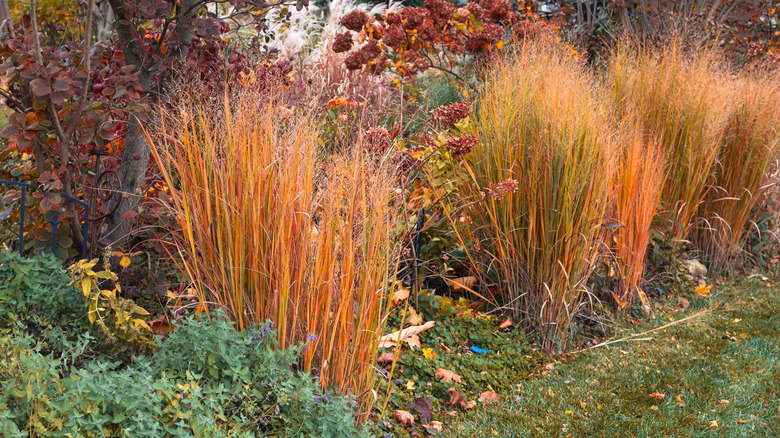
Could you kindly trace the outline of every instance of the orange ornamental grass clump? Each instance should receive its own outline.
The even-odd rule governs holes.
[[[277,109],[272,100],[249,92],[226,97],[223,106],[214,108],[186,104],[164,114],[160,141],[149,140],[166,185],[176,188],[171,192],[173,213],[182,231],[176,238],[181,269],[203,303],[224,309],[240,330],[250,329],[255,322],[274,321],[282,348],[300,342],[306,342],[301,367],[319,377],[322,384],[360,397],[364,408],[369,408],[378,338],[382,329],[380,317],[388,307],[387,293],[397,254],[391,229],[395,219],[390,197],[394,181],[389,171],[363,158],[362,152],[336,157],[325,163],[318,155],[314,124],[307,116],[293,116]]]
[[[462,242],[468,237],[476,239],[470,257],[484,278],[483,284],[498,284],[517,316],[522,317],[527,327],[540,332],[545,349],[552,350],[565,345],[571,321],[585,292],[584,285],[592,271],[612,178],[614,156],[611,124],[601,113],[595,93],[593,76],[565,47],[541,40],[526,40],[509,59],[497,65],[487,76],[484,90],[477,103],[478,111],[474,122],[479,141],[464,162],[470,190],[469,200],[482,199],[469,208],[468,231],[459,226]]]
[[[715,184],[702,205],[700,214],[706,221],[694,237],[694,242],[714,268],[721,269],[740,255],[747,235],[745,231],[751,212],[766,190],[766,175],[772,161],[777,158],[780,148],[780,81],[770,72],[744,72],[729,81],[729,111],[724,129],[722,145],[719,154],[719,164],[715,169]]]
[[[679,246],[697,224],[699,208],[712,186],[712,173],[717,161],[722,142],[722,126],[726,112],[728,85],[714,52],[705,49],[695,53],[685,52],[676,41],[661,49],[645,49],[637,51],[625,46],[618,47],[611,56],[607,70],[607,91],[611,96],[616,120],[635,122],[650,142],[658,144],[666,160],[666,181],[662,195],[662,214],[669,222],[672,231],[669,237]]]
[[[618,266],[618,288],[613,293],[613,298],[619,307],[626,307],[638,292],[645,269],[645,260],[650,237],[653,219],[659,204],[665,180],[665,158],[657,143],[644,137],[636,128],[632,133],[625,132],[620,137],[620,147],[613,199],[610,208],[610,215],[617,226],[607,233],[608,244],[612,251]]]

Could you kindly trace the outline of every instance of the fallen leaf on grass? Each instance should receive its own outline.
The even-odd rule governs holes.
[[[419,325],[423,323],[423,319],[421,315],[417,313],[415,309],[410,306],[407,310],[405,317],[405,321],[408,325],[412,326]]]
[[[435,376],[441,378],[445,382],[454,381],[458,383],[462,383],[461,376],[457,374],[450,370],[440,368],[435,371]]]
[[[465,401],[465,397],[464,395],[459,393],[455,388],[448,388],[448,394],[449,392],[450,399],[447,403],[448,406],[455,406],[460,404]]]
[[[499,325],[499,329],[502,330],[507,328],[513,326],[513,322],[509,319],[507,318]]]
[[[405,342],[410,345],[410,347],[420,346],[420,341],[416,334],[429,329],[435,326],[435,321],[429,321],[422,325],[412,326],[402,330],[391,333],[380,338],[378,346],[381,348],[397,347],[401,341]]]
[[[404,338],[404,341],[409,345],[411,349],[414,349],[414,347],[421,347],[421,343],[417,334],[413,334]]]
[[[480,396],[478,400],[482,403],[485,404],[498,401],[502,398],[501,397],[500,395],[492,391],[484,391]]]
[[[393,361],[395,357],[394,353],[390,352],[382,352],[377,359],[377,363],[381,364],[391,362]]]
[[[661,393],[656,391],[648,395],[649,397],[661,400],[664,399],[665,395]]]
[[[712,286],[710,285],[702,285],[696,287],[695,290],[698,294],[705,297],[709,297]]]
[[[425,429],[428,434],[434,435],[443,430],[443,423],[434,420],[429,423],[431,424],[423,424],[423,428]]]
[[[423,351],[423,356],[427,359],[432,359],[436,357],[436,353],[430,348],[425,348],[421,351]]]
[[[414,424],[414,416],[410,413],[406,411],[400,410],[394,410],[393,417],[397,420],[403,425],[409,425]]]
[[[468,401],[464,401],[460,403],[460,407],[464,410],[468,410],[473,409],[476,405],[476,401],[472,400]]]
[[[719,427],[718,424],[717,420],[712,420],[709,425],[710,427],[717,428]]]
[[[406,407],[413,410],[417,411],[420,415],[420,422],[424,423],[429,423],[432,419],[432,404],[430,398],[425,398],[419,397],[412,402],[407,404]]]
[[[683,297],[678,297],[678,302],[681,308],[688,308],[689,306],[689,300]]]
[[[393,294],[391,300],[391,305],[394,307],[408,299],[410,292],[408,289],[402,288],[396,290]]]
[[[738,419],[737,422],[739,424],[743,424],[747,423],[752,420]]]
[[[555,364],[553,363],[548,363],[544,365],[546,369],[551,371],[554,370],[555,366]]]

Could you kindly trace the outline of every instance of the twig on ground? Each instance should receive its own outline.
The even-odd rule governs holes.
[[[577,354],[583,352],[592,350],[599,347],[632,340],[649,340],[653,338],[633,339],[638,337],[674,326],[697,318],[704,315],[712,312],[712,309],[708,309],[678,320],[669,323],[659,327],[640,333],[627,336],[623,338],[606,341],[585,349],[575,351],[570,354]]]

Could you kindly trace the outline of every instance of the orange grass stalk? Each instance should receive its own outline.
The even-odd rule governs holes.
[[[584,295],[584,284],[592,271],[613,171],[612,131],[607,120],[601,116],[593,90],[593,77],[568,51],[548,42],[530,41],[524,43],[509,60],[497,65],[487,76],[485,88],[477,103],[478,111],[476,126],[480,141],[465,162],[471,189],[470,199],[485,198],[468,211],[473,230],[468,231],[477,241],[474,246],[482,256],[481,270],[490,282],[498,282],[517,316],[525,316],[526,325],[539,330],[545,347],[550,350],[565,344],[571,320]]]
[[[165,114],[158,144],[148,138],[165,182],[172,190],[172,210],[183,233],[176,239],[182,270],[203,303],[224,309],[239,330],[246,330],[256,323],[268,320],[274,321],[282,348],[300,342],[307,343],[301,360],[302,368],[319,376],[322,385],[360,396],[366,413],[371,401],[367,395],[373,387],[373,369],[381,326],[380,316],[387,310],[386,292],[396,255],[391,229],[394,221],[390,195],[393,186],[390,172],[357,154],[335,158],[326,164],[319,159],[314,125],[308,117],[287,115],[266,98],[248,92],[226,97],[223,106],[214,109],[187,103]]]
[[[607,73],[607,88],[611,94],[617,120],[636,121],[650,141],[657,142],[666,158],[667,178],[662,195],[663,213],[671,222],[672,232],[670,237],[678,245],[686,238],[697,221],[699,208],[712,185],[712,172],[717,161],[722,139],[722,127],[726,106],[726,93],[724,79],[718,68],[717,60],[713,52],[706,50],[693,54],[684,52],[677,43],[673,42],[663,49],[646,49],[636,52],[622,45],[614,51],[610,59]]]
[[[730,81],[730,111],[725,125],[719,165],[716,169],[715,186],[702,205],[701,214],[707,221],[695,236],[695,243],[715,269],[720,269],[740,255],[747,235],[745,231],[751,212],[766,190],[766,175],[772,161],[777,158],[780,148],[780,81],[769,72],[744,72]]]
[[[624,134],[619,155],[619,163],[617,168],[615,193],[611,208],[611,214],[619,226],[609,233],[609,244],[619,265],[619,286],[617,291],[613,292],[613,297],[620,308],[629,305],[639,289],[644,272],[646,255],[651,233],[652,222],[659,204],[665,180],[664,158],[656,143],[644,138],[637,129],[631,134]]]

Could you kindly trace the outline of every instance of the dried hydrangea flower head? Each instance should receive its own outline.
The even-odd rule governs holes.
[[[458,122],[468,116],[472,107],[469,102],[457,102],[445,106],[434,109],[431,113],[434,121],[436,123],[443,129],[448,129],[454,126]]]
[[[391,143],[390,135],[386,129],[381,127],[373,128],[368,131],[364,137],[363,142],[364,146],[368,152],[377,155],[383,155],[390,149]]]
[[[477,144],[477,137],[473,135],[464,135],[464,136],[453,138],[448,140],[446,146],[447,149],[453,157],[463,156],[471,152]]]
[[[513,193],[518,190],[519,185],[517,180],[511,179],[505,179],[493,185],[486,189],[486,197],[494,199],[498,199],[504,195],[509,193]]]
[[[353,10],[353,11],[343,16],[340,23],[343,26],[347,29],[355,32],[359,32],[363,29],[366,24],[370,22],[371,18],[368,13],[361,10]]]
[[[337,34],[332,45],[333,52],[337,53],[341,53],[349,51],[352,47],[353,43],[351,32],[347,31],[341,34]]]

